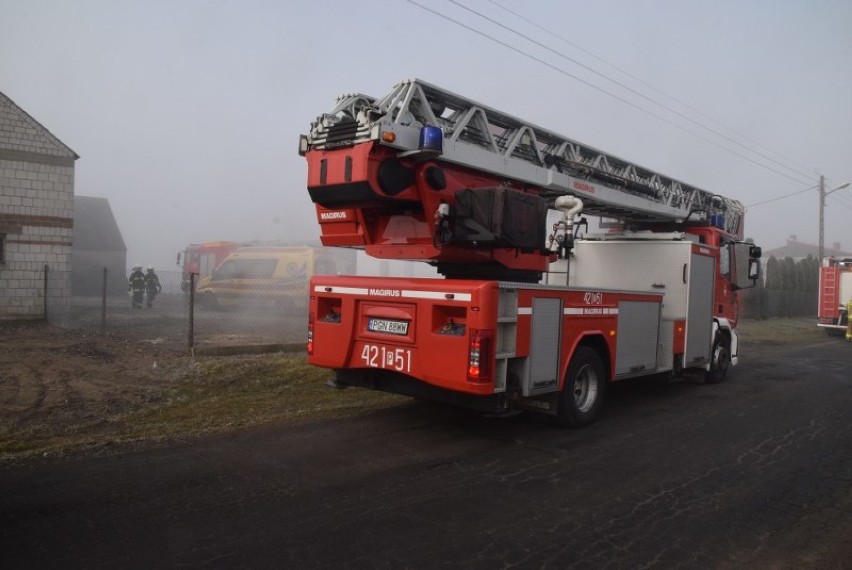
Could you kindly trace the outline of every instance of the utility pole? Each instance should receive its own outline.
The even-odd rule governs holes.
[[[821,265],[824,256],[824,225],[825,193],[824,175],[820,175],[819,180],[819,223],[818,260]]]
[[[819,205],[819,260],[821,264],[824,254],[824,219],[825,199],[827,195],[850,186],[850,182],[846,182],[827,192],[825,191],[824,176],[820,174],[819,183],[819,196],[820,200]]]

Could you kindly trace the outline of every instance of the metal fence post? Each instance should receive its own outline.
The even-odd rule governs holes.
[[[195,287],[195,279],[198,273],[190,272],[189,306],[188,341],[188,345],[190,356],[194,358],[194,309]]]
[[[102,290],[101,317],[101,334],[104,335],[106,334],[106,318],[107,296],[107,267],[103,267]]]
[[[45,321],[48,321],[48,287],[49,267],[46,263],[44,266],[44,272],[43,295],[44,300],[43,307],[43,317]]]

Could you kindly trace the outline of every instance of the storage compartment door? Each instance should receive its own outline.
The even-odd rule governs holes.
[[[702,366],[709,360],[712,338],[711,340],[713,317],[713,296],[715,280],[715,260],[711,257],[692,254],[689,276],[689,302],[684,367]]]
[[[848,271],[840,272],[840,294],[838,299],[839,305],[845,306],[852,298],[852,272]]]
[[[554,392],[558,389],[559,361],[559,350],[561,337],[562,319],[562,300],[557,298],[534,298],[532,303],[531,340],[528,371],[523,387],[523,396],[528,396]]]
[[[661,304],[657,302],[623,301],[619,303],[615,373],[616,377],[650,373],[657,369],[657,346],[659,341]]]

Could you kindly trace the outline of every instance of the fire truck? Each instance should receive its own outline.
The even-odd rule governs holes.
[[[759,276],[760,248],[743,240],[744,209],[741,202],[699,189],[418,79],[402,81],[381,99],[355,93],[340,96],[331,111],[320,115],[298,142],[308,166],[307,189],[315,208],[323,245],[358,247],[377,258],[426,261],[445,278],[315,276],[311,279],[307,350],[309,363],[336,370],[335,387],[362,387],[446,402],[496,414],[529,410],[549,415],[565,426],[586,426],[599,413],[608,384],[650,375],[702,375],[707,382],[720,382],[739,358],[737,290],[753,286]],[[592,233],[584,213],[620,228]]]
[[[243,246],[244,244],[228,241],[213,241],[187,245],[185,250],[177,254],[176,264],[182,268],[181,290],[189,293],[191,273],[194,273],[202,277],[211,275],[214,271],[230,253]]]
[[[822,261],[819,276],[818,326],[823,328],[829,333],[839,334],[848,329],[848,307],[852,299],[852,258],[825,257]]]

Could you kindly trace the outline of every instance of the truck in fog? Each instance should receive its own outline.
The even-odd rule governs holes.
[[[852,258],[827,257],[822,260],[819,277],[818,326],[825,329],[829,334],[841,334],[848,329],[848,307],[852,299]]]

